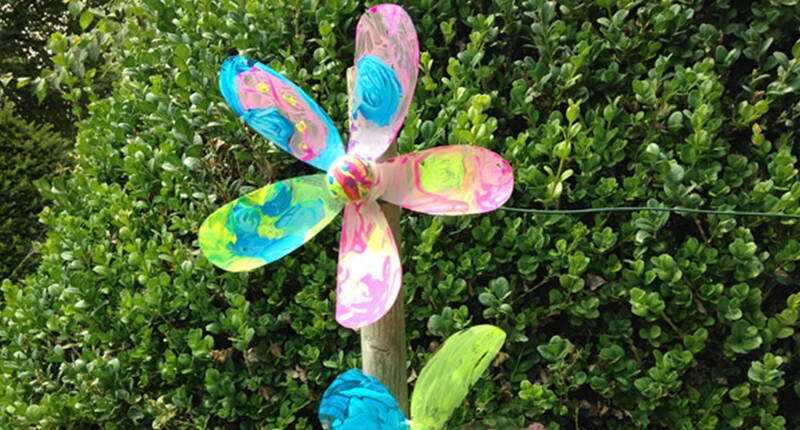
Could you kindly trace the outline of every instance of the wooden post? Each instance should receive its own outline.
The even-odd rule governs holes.
[[[407,348],[405,329],[404,300],[404,290],[401,286],[395,303],[386,315],[374,324],[361,329],[361,345],[363,370],[365,374],[375,377],[388,388],[398,402],[400,407],[408,418],[409,409],[406,362]],[[383,212],[387,219],[398,248],[400,248],[401,238],[399,222],[400,214],[400,207],[387,203],[380,203]],[[384,158],[393,157],[398,152],[395,141],[384,154]]]

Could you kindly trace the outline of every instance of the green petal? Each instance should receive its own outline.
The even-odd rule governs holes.
[[[462,403],[470,388],[482,375],[504,343],[506,335],[501,329],[490,325],[479,325],[459,332],[447,339],[442,347],[423,368],[417,380],[411,401],[412,429],[417,430],[436,430],[442,428],[457,407]]]

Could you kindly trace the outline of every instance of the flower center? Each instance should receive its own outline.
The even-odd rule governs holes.
[[[342,200],[349,202],[359,202],[367,198],[376,182],[376,177],[373,168],[373,164],[369,161],[354,155],[343,155],[334,161],[330,166],[327,172],[327,181],[332,195]]]

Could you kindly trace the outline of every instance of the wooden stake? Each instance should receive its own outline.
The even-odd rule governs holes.
[[[409,410],[406,362],[407,348],[405,329],[404,298],[402,284],[397,298],[393,306],[385,316],[374,324],[361,329],[361,345],[363,373],[375,377],[386,386],[398,402],[400,407],[408,418]],[[387,203],[380,203],[383,212],[387,219],[398,248],[400,248],[401,238],[399,222],[400,216],[400,207]],[[396,142],[384,153],[384,158],[392,157],[397,154]]]

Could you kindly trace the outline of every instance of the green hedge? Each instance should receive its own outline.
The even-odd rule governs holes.
[[[195,232],[206,215],[225,202],[267,182],[312,171],[251,132],[225,104],[216,87],[218,65],[233,51],[269,63],[315,96],[344,131],[347,107],[345,69],[352,64],[355,22],[368,5],[354,1],[132,0],[85,14],[89,29],[80,38],[56,34],[51,43],[58,69],[46,77],[73,98],[94,100],[78,127],[76,172],[41,189],[52,206],[41,215],[49,230],[37,276],[25,282],[2,284],[5,301],[0,320],[0,428],[316,428],[315,413],[321,394],[337,373],[359,364],[358,334],[336,326],[333,315],[338,233],[335,224],[284,260],[248,274],[221,273],[199,254]],[[486,321],[510,333],[504,352],[453,419],[454,424],[496,414],[545,423],[549,429],[791,429],[800,427],[797,335],[799,231],[797,221],[641,212],[570,216],[536,216],[500,211],[485,215],[453,218],[404,213],[402,224],[410,367],[418,370],[436,343],[459,328]],[[415,101],[398,141],[401,153],[448,144],[478,144],[503,154],[516,169],[516,189],[509,206],[563,208],[615,205],[662,205],[798,213],[797,132],[800,116],[800,19],[797,0],[643,2],[639,0],[458,2],[418,0],[405,4],[419,32],[423,60]],[[110,97],[92,89],[114,81]]]
[[[0,255],[0,279],[12,276],[18,278],[35,270],[37,266],[33,248],[34,242],[43,239],[44,226],[39,223],[38,216],[45,204],[32,181],[52,177],[60,171],[67,160],[64,155],[68,143],[48,125],[41,125],[22,119],[11,102],[0,98],[0,197],[0,213],[4,217],[0,221],[0,241],[2,248]]]

